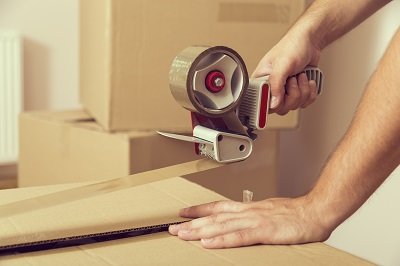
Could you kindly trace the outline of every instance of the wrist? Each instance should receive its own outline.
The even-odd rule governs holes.
[[[332,202],[328,202],[325,197],[321,197],[317,194],[312,191],[304,196],[309,214],[315,221],[318,225],[318,227],[322,229],[323,232],[327,232],[328,236],[342,221],[342,215],[340,211],[336,208]]]
[[[291,28],[288,32],[288,34],[299,34],[302,38],[306,38],[309,43],[317,50],[320,52],[329,44],[328,39],[327,32],[320,29],[321,22],[313,18],[307,17],[301,17]]]

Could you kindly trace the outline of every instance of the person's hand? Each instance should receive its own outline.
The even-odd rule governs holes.
[[[301,73],[307,65],[317,66],[320,55],[320,51],[311,40],[306,33],[298,30],[292,30],[285,35],[280,42],[275,45],[260,61],[251,77],[257,77],[270,75],[269,79],[271,86],[271,92],[272,96],[270,112],[282,115],[286,114],[291,110],[295,110],[299,108],[304,108],[314,102],[317,96],[317,90],[315,81],[309,82],[305,74]]]
[[[329,236],[332,230],[323,223],[318,213],[312,206],[307,197],[302,197],[293,199],[283,198],[270,199],[258,202],[244,203],[229,201],[219,201],[187,208],[180,211],[181,217],[198,218],[191,221],[176,225],[171,225],[168,230],[172,235],[176,235],[183,240],[201,240],[202,247],[209,248],[227,248],[245,246],[257,244],[295,244],[322,241],[326,240]]]

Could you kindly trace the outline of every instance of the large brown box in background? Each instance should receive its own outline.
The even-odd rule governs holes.
[[[107,133],[84,112],[80,110],[60,112],[37,112],[25,113],[20,116],[20,152],[18,185],[22,187],[98,180],[118,177],[202,158],[194,154],[194,144],[166,138],[150,131],[130,131],[119,133]],[[276,195],[276,176],[278,132],[272,131],[265,131],[260,134],[259,138],[255,141],[253,153],[246,161],[232,164],[202,173],[198,173],[187,176],[188,179],[214,190],[230,198],[240,200],[243,188],[255,192],[256,200]]]
[[[168,87],[168,74],[171,62],[176,55],[187,46],[198,45],[223,45],[233,48],[242,56],[251,74],[259,60],[279,39],[302,11],[304,6],[304,0],[258,0],[252,1],[234,0],[80,0],[80,68],[81,101],[90,114],[108,131],[152,129],[190,130],[189,114],[175,102]],[[292,112],[284,117],[270,117],[269,126],[283,128],[297,126],[297,112]]]

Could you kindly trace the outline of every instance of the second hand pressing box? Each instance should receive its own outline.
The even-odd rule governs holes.
[[[18,183],[20,187],[89,181],[118,177],[176,164],[201,158],[195,154],[193,144],[167,138],[152,132],[129,131],[121,133],[107,133],[82,110],[58,112],[39,112],[25,113],[20,116],[20,150]],[[241,200],[241,192],[245,189],[255,192],[255,199],[262,199],[276,195],[277,191],[276,173],[278,133],[274,131],[267,131],[261,132],[255,144],[253,153],[248,160],[205,172],[188,175],[187,178],[232,199]]]
[[[190,130],[190,121],[188,113],[175,102],[168,88],[168,75],[171,62],[180,51],[189,46],[196,45],[224,45],[232,48],[242,56],[250,74],[264,54],[275,45],[304,8],[304,0],[258,0],[254,1],[234,0],[169,0],[80,0],[80,83],[82,103],[92,116],[108,131],[114,131],[134,129],[181,130]],[[269,122],[269,127],[294,127],[297,123],[297,112],[292,112],[283,117],[272,116]]]

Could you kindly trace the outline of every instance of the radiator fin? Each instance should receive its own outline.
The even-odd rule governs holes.
[[[20,35],[15,32],[0,32],[0,164],[16,162],[18,157],[18,116],[22,109],[22,43]]]

